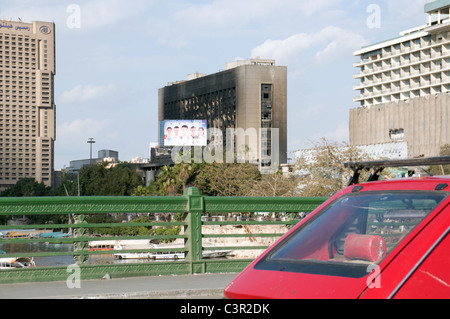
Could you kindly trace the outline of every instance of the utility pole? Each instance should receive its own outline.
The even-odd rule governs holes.
[[[92,166],[92,144],[95,143],[94,138],[88,138],[90,139],[86,142],[90,144],[90,166]]]

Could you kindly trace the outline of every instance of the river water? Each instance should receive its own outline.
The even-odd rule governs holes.
[[[0,249],[4,251],[8,254],[24,254],[29,253],[60,252],[73,252],[73,244],[59,244],[37,243],[16,243],[12,244],[6,243],[4,244],[0,244]],[[34,257],[35,264],[42,267],[49,266],[63,266],[72,264],[75,262],[72,256],[58,256],[38,257]]]
[[[0,249],[11,255],[15,254],[38,253],[43,253],[47,252],[56,253],[60,252],[61,253],[73,252],[74,250],[73,244],[60,244],[38,243],[17,243],[11,244],[5,243],[7,244],[0,244]],[[76,263],[72,255],[57,255],[56,256],[34,257],[35,267],[62,266],[66,266]],[[87,264],[110,264],[131,263],[154,262],[154,260],[142,259],[115,259],[112,254],[102,254],[98,255],[90,255]]]

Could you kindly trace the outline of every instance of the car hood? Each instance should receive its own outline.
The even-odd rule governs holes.
[[[225,298],[236,299],[318,299],[357,299],[367,287],[366,278],[351,278],[332,276],[285,272],[277,271],[259,270],[253,269],[250,271],[245,271],[241,274],[227,286],[224,292]]]

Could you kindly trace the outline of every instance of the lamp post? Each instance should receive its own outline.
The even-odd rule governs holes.
[[[94,139],[92,138],[88,138],[90,139],[86,142],[90,144],[90,166],[92,166],[92,144],[95,143]]]

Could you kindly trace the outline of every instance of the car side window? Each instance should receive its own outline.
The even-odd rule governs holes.
[[[367,265],[380,262],[449,194],[439,191],[384,191],[382,192],[364,192],[346,195],[336,200],[315,215],[284,240],[257,264],[255,268],[268,269],[284,269],[289,271],[340,275],[345,276],[362,276],[367,274]]]

